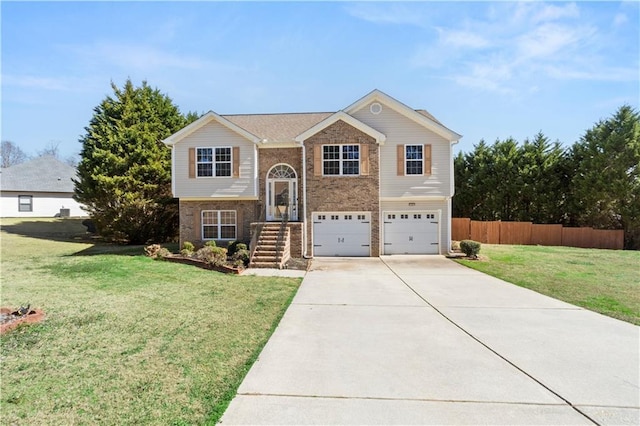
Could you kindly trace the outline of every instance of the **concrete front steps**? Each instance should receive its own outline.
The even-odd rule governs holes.
[[[272,224],[265,224],[262,228],[256,244],[256,248],[249,266],[251,268],[273,268],[282,269],[286,263],[290,258],[290,229],[286,227],[280,243],[278,243],[278,238],[280,231],[281,223],[274,223]]]

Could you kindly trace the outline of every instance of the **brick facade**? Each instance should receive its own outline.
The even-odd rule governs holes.
[[[204,210],[232,210],[236,211],[237,227],[237,231],[236,239],[244,242],[248,245],[251,238],[250,229],[251,222],[255,221],[257,216],[258,206],[256,201],[186,201],[180,200],[179,206],[180,224],[180,247],[186,240],[192,243],[197,247],[202,246],[206,241],[202,241],[201,220],[201,212]],[[228,243],[225,241],[215,241],[223,247]]]
[[[310,237],[313,224],[312,213],[320,211],[333,212],[348,211],[352,212],[359,211],[371,212],[371,256],[379,256],[379,155],[378,146],[374,138],[342,121],[339,121],[319,132],[305,141],[307,172],[307,202],[306,221],[310,224],[307,229],[309,236],[307,240],[307,250],[310,254],[313,243]],[[365,144],[369,146],[369,174],[356,176],[322,176],[321,170],[318,177],[314,171],[314,146],[326,144]]]

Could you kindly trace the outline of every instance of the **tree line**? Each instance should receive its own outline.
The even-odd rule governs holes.
[[[599,229],[623,229],[625,233],[625,249],[640,249],[640,113],[626,104],[619,108],[611,117],[597,122],[572,146],[565,148],[558,142],[553,143],[541,132],[520,144],[514,139],[497,140],[491,145],[481,140],[470,153],[460,153],[454,158],[455,192],[453,199],[453,217],[470,217],[474,220],[528,221],[543,224],[562,224],[566,226],[588,226]]]

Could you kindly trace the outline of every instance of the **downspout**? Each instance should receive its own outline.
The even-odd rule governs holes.
[[[259,152],[257,143],[255,144],[254,145],[254,154],[253,159],[254,157],[254,196],[258,198],[258,205],[259,203],[259,196],[260,196],[258,187],[259,175],[259,170],[258,172],[259,164]]]
[[[450,143],[450,152],[449,156],[450,160],[450,195],[447,199],[448,217],[449,219],[447,235],[447,252],[450,253],[452,252],[451,240],[452,232],[451,226],[452,228],[452,199],[455,194],[455,177],[454,162],[453,147],[459,140],[451,140]]]
[[[303,233],[302,237],[303,245],[303,258],[308,259],[312,257],[308,255],[307,242],[307,214],[306,216],[307,208],[307,181],[306,152],[306,146],[304,145],[304,141],[300,141],[301,146],[302,150],[302,168],[303,190]]]
[[[172,194],[174,198],[177,198],[176,193],[176,183],[175,164],[175,144],[171,146],[171,171],[172,185],[171,183]]]

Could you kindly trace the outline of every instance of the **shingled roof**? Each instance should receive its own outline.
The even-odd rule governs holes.
[[[330,111],[325,113],[292,113],[270,114],[253,114],[231,115],[221,115],[226,119],[253,134],[269,142],[291,142],[297,136],[333,114]]]
[[[266,140],[266,142],[292,142],[294,138],[317,124],[333,114],[332,112],[316,112],[314,113],[291,113],[257,114],[221,115],[221,116],[254,135]],[[415,111],[441,125],[441,123],[427,111],[421,109]]]
[[[0,176],[0,190],[5,191],[41,192],[74,193],[74,184],[71,179],[76,177],[76,169],[64,163],[52,156],[43,156],[24,163],[1,169]]]

